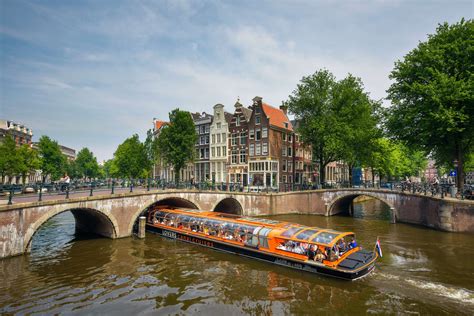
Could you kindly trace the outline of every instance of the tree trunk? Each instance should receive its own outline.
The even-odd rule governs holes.
[[[457,144],[457,157],[458,163],[456,173],[457,184],[458,192],[462,193],[464,189],[464,174],[463,170],[464,168],[463,155],[460,144]]]
[[[352,187],[353,179],[353,165],[348,165],[349,171],[348,169],[349,173],[349,187]]]
[[[320,183],[322,186],[325,182],[325,166],[322,155],[319,158],[320,174]]]
[[[181,168],[175,166],[175,183],[177,187],[179,182],[180,176],[180,172]]]

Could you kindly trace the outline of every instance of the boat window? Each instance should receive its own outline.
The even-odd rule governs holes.
[[[257,248],[259,240],[258,239],[258,232],[263,228],[261,227],[256,227],[254,230],[247,233],[247,238],[245,243],[248,247],[249,246]]]
[[[293,227],[289,229],[282,233],[281,235],[285,237],[290,237],[294,235],[294,234],[303,230],[305,228],[299,227]]]
[[[322,243],[327,244],[331,243],[334,238],[338,236],[339,233],[333,232],[323,232],[319,234],[314,238],[313,238],[312,242]]]
[[[318,232],[318,230],[310,229],[302,232],[297,235],[296,238],[302,240],[307,240],[313,235]]]

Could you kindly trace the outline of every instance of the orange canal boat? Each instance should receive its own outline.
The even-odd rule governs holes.
[[[241,255],[309,272],[350,280],[358,279],[368,274],[374,269],[376,260],[378,256],[377,252],[365,250],[356,244],[354,232],[341,232],[268,219],[249,217],[206,211],[165,206],[160,206],[149,211],[146,225],[147,231],[159,234],[165,237]]]

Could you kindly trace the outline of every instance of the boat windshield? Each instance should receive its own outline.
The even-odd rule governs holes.
[[[301,231],[305,228],[303,227],[295,226],[288,229],[281,234],[281,236],[285,237],[289,237],[288,238],[292,236],[296,233]]]
[[[310,237],[318,232],[318,230],[314,229],[309,229],[299,233],[296,237],[296,239],[304,240],[308,240]]]
[[[319,234],[314,238],[313,238],[312,242],[327,244],[331,243],[333,239],[337,237],[340,234],[336,232],[322,232]]]

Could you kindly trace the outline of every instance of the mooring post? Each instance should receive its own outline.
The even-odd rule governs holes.
[[[14,195],[14,190],[15,189],[11,188],[9,193],[8,204],[8,205],[12,205],[13,193]]]
[[[138,238],[142,238],[141,239],[145,238],[145,233],[146,217],[144,216],[140,216],[139,219],[138,236]]]
[[[395,210],[392,206],[390,209],[390,211],[392,216],[391,221],[392,224],[395,224],[396,222],[396,217]]]
[[[69,184],[67,184],[66,187],[66,199],[69,199]]]

